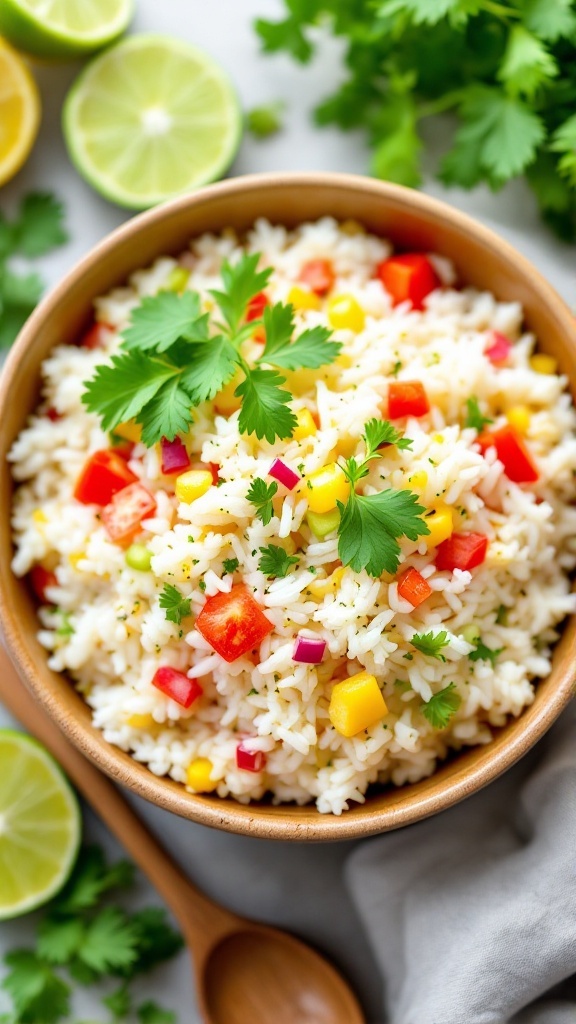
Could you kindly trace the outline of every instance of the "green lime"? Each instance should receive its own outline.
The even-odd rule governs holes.
[[[42,58],[72,58],[93,52],[115,41],[126,29],[134,13],[134,0],[31,0],[0,0],[0,34],[19,49]]]
[[[144,209],[221,177],[232,162],[241,138],[242,118],[236,94],[223,70],[207,54],[188,44],[167,36],[146,34],[131,37],[100,55],[90,63],[71,88],[64,105],[63,128],[70,156],[79,171],[95,189],[114,202],[133,209]]]
[[[46,902],[58,892],[69,876],[76,859],[81,835],[81,819],[77,798],[58,765],[42,746],[25,734],[9,729],[0,729],[0,919],[12,918],[36,908]]]

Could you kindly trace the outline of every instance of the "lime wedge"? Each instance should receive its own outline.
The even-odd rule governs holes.
[[[126,29],[134,13],[134,0],[50,0],[0,0],[0,33],[17,48],[42,58],[67,59],[93,52],[115,41]]]
[[[144,209],[221,177],[234,159],[241,137],[242,119],[236,95],[225,73],[207,54],[188,44],[167,36],[141,35],[129,38],[95,58],[79,77],[66,98],[63,115],[63,128],[70,156],[77,169],[96,190],[112,201],[132,209]]]
[[[76,859],[81,835],[81,817],[76,797],[58,765],[42,746],[25,734],[7,729],[0,729],[0,919],[12,918],[36,908],[46,902],[59,891],[69,876]]]

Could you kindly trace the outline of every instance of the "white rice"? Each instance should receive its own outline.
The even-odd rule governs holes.
[[[331,259],[337,275],[335,291],[354,295],[368,315],[363,332],[336,331],[348,363],[293,375],[294,409],[307,407],[319,416],[320,430],[302,441],[259,442],[238,432],[238,413],[224,419],[208,403],[199,409],[187,445],[193,459],[219,464],[222,484],[189,505],[176,503],[171,480],[161,475],[158,451],[137,444],[129,465],[155,495],[158,507],[144,538],[153,555],[151,572],[131,571],[121,547],[111,542],[96,516],[97,510],[72,499],[73,487],[89,453],[108,446],[108,438],[81,402],[83,385],[107,354],[62,344],[43,363],[43,403],[14,444],[10,457],[17,488],[13,508],[14,572],[21,577],[39,562],[54,570],[59,584],[48,594],[58,611],[43,606],[39,636],[54,670],[68,672],[92,708],[94,722],[106,738],[155,772],[185,784],[188,765],[197,757],[209,757],[218,794],[246,802],[270,793],[275,801],[316,802],[319,811],[339,814],[376,782],[400,785],[430,775],[450,750],[489,742],[493,731],[533,701],[535,680],[547,675],[559,623],[576,608],[568,574],[575,567],[575,531],[576,417],[562,376],[537,374],[528,364],[537,340],[523,331],[521,306],[469,288],[446,287],[431,294],[422,313],[392,303],[373,271],[391,249],[383,240],[344,229],[328,217],[292,232],[259,220],[244,243],[274,270],[267,292],[273,301],[285,300],[305,260]],[[305,524],[306,496],[285,493],[269,526],[262,525],[245,495],[255,475],[265,478],[275,455],[306,475],[356,446],[368,418],[380,417],[395,362],[401,361],[398,380],[422,379],[432,404],[430,415],[406,422],[405,434],[414,440],[411,452],[389,448],[372,469],[368,485],[409,488],[413,473],[425,471],[428,481],[416,489],[430,509],[438,499],[458,509],[460,528],[489,536],[486,562],[472,571],[438,572],[424,542],[401,541],[403,567],[415,566],[435,593],[417,609],[398,596],[396,581],[346,569],[335,591],[319,599],[310,592],[310,583],[332,573],[338,558],[336,535],[318,542]],[[234,582],[244,579],[275,628],[262,644],[258,666],[245,656],[228,665],[186,619],[187,633],[166,619],[157,599],[165,583],[177,584],[197,615],[208,596],[233,586],[221,563],[232,557],[240,561]],[[475,395],[500,427],[510,406],[528,405],[532,413],[526,440],[541,473],[538,483],[527,488],[510,482],[491,450],[485,459],[475,445],[476,431],[461,426],[469,396]],[[376,676],[389,710],[384,720],[353,738],[343,738],[329,722],[328,705],[333,681],[365,669]],[[140,298],[160,290],[178,261],[165,257],[95,304],[97,318],[122,330]],[[231,231],[196,239],[181,261],[193,269],[188,286],[203,293],[218,286],[221,261],[238,257],[243,248]],[[205,695],[187,711],[150,685],[157,668],[168,663],[200,680]],[[296,535],[301,561],[287,577],[270,583],[258,569],[259,547]],[[436,731],[421,713],[422,702],[453,681],[463,701],[447,729]],[[294,637],[301,632],[327,640],[328,654],[318,667],[293,662]],[[419,654],[409,643],[414,632],[448,630],[445,663]],[[508,366],[494,367],[484,353],[492,330],[504,332],[515,342]],[[495,665],[467,658],[473,648],[460,634],[474,622],[487,646],[503,650]],[[267,755],[261,774],[236,769],[235,752],[240,738]],[[327,324],[325,307],[297,314],[300,325]],[[149,728],[134,728],[128,721],[134,714],[152,716]],[[436,264],[448,284],[454,271],[443,259]],[[507,609],[507,625],[495,622],[500,605]],[[50,406],[64,417],[53,423],[44,413]]]

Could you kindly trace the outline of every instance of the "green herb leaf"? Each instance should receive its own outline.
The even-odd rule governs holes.
[[[223,559],[223,574],[232,574],[238,569],[239,565],[239,560],[236,558],[229,559]]]
[[[179,589],[171,584],[165,583],[159,598],[159,607],[165,610],[165,616],[167,620],[180,626],[182,619],[190,615],[191,605],[191,600],[184,597]]]
[[[258,361],[290,370],[305,368],[318,368],[336,358],[342,347],[340,343],[328,340],[332,334],[329,329],[318,327],[306,330],[294,341],[291,341],[294,329],[293,308],[290,304],[285,306],[279,303],[272,307],[266,307],[263,314],[266,342],[262,355]]]
[[[576,13],[574,12],[572,0],[523,0],[523,17],[526,27],[544,40],[554,44],[559,37],[572,38],[576,32]]]
[[[558,171],[568,182],[571,187],[576,188],[576,113],[570,117],[557,129],[552,138],[550,149],[554,152],[563,154],[558,162]]]
[[[138,933],[137,957],[123,972],[127,977],[132,978],[138,975],[147,973],[160,964],[171,958],[183,948],[184,943],[181,935],[170,926],[165,909],[157,907],[148,907],[131,915],[131,923]]]
[[[366,423],[363,435],[367,449],[366,460],[371,459],[380,455],[379,449],[385,445],[393,445],[397,447],[401,450],[410,450],[413,443],[412,440],[403,436],[401,432],[395,428],[391,422],[385,419],[381,420],[374,418]]]
[[[70,879],[54,902],[54,911],[60,915],[74,915],[95,906],[102,895],[114,888],[124,889],[134,883],[134,866],[128,862],[121,861],[109,867],[106,863],[103,852],[99,847],[88,846],[82,848],[76,865]]]
[[[297,424],[296,416],[288,406],[292,399],[291,392],[281,388],[286,379],[274,370],[269,370],[258,367],[250,370],[247,366],[243,368],[246,377],[235,390],[235,395],[243,399],[238,422],[240,431],[247,434],[255,433],[260,440],[265,438],[272,444],[276,438],[285,438],[290,437]]]
[[[84,934],[84,924],[79,918],[63,918],[55,916],[46,916],[39,925],[37,950],[38,956],[53,964],[64,964],[73,958],[83,940]]]
[[[350,565],[353,570],[358,572],[365,568],[368,573],[377,578],[384,572],[395,573],[400,562],[401,549],[397,538],[405,536],[414,541],[429,531],[422,517],[426,510],[418,502],[418,496],[406,490],[388,489],[373,495],[361,496],[352,491],[346,505],[339,503],[340,517],[338,552],[343,565]]]
[[[421,709],[424,716],[434,729],[442,729],[446,728],[452,718],[461,705],[462,699],[460,695],[457,691],[454,682],[452,682],[437,693],[433,695],[429,701],[425,703]]]
[[[272,273],[270,267],[259,272],[257,268],[260,258],[260,254],[256,253],[251,255],[245,254],[233,265],[225,261],[221,270],[221,274],[225,291],[214,290],[210,291],[218,305],[231,335],[235,334],[246,313],[248,305],[251,299],[265,288]]]
[[[184,372],[183,383],[194,406],[212,398],[232,379],[237,368],[237,354],[231,342],[225,337],[220,335],[209,339],[206,343],[190,346],[188,356],[191,365],[188,370]]]
[[[509,94],[515,96],[522,95],[531,99],[540,88],[547,84],[558,75],[558,65],[542,41],[532,34],[522,25],[515,25],[511,28],[504,57],[498,73],[498,78],[505,86]]]
[[[498,657],[505,648],[495,649],[491,649],[484,644],[481,639],[479,640],[474,650],[468,654],[468,658],[473,662],[480,660],[489,661],[493,667],[494,667]]]
[[[166,351],[179,339],[185,336],[190,340],[206,341],[208,317],[200,315],[200,297],[197,293],[185,291],[180,294],[168,291],[161,291],[157,295],[144,297],[139,305],[131,311],[130,324],[123,332],[123,348],[129,351],[152,351],[159,353]]]
[[[80,961],[99,974],[104,974],[130,967],[136,960],[139,935],[139,930],[122,911],[113,907],[106,907],[97,914],[87,927],[83,941],[78,953]]]
[[[431,630],[427,633],[422,634],[414,633],[410,641],[413,646],[421,653],[427,656],[432,657],[444,662],[447,660],[441,652],[450,642],[447,631],[442,630],[437,633]]]
[[[281,116],[285,105],[281,102],[277,102],[253,108],[248,113],[246,119],[247,128],[255,137],[263,139],[279,132],[283,126]]]
[[[12,272],[0,263],[0,350],[9,347],[34,309],[43,291],[43,283],[37,274],[18,275]]]
[[[82,399],[88,410],[99,415],[103,430],[112,430],[119,424],[135,417],[154,399],[164,384],[180,374],[180,370],[162,359],[151,356],[144,359],[137,352],[111,356],[110,363],[97,366],[93,378],[87,382]],[[166,417],[171,418],[169,410]]]
[[[53,194],[46,192],[32,192],[25,196],[21,202],[17,218],[12,227],[12,249],[28,258],[34,258],[44,255],[68,240],[68,234],[64,226],[64,206]]]
[[[262,478],[255,478],[248,489],[247,498],[255,507],[255,514],[265,526],[270,522],[274,511],[272,499],[276,494],[278,490],[278,486],[276,482],[272,482],[268,485]]]
[[[108,996],[103,998],[102,1002],[111,1012],[115,1021],[121,1024],[125,1021],[131,1009],[132,1002],[129,990],[125,984],[123,984]]]
[[[466,400],[467,412],[465,423],[465,427],[476,429],[479,433],[483,430],[485,426],[494,422],[491,418],[483,415],[480,409],[476,396],[472,396]]]
[[[70,994],[70,987],[55,974],[49,964],[30,950],[14,950],[4,956],[4,961],[10,970],[2,982],[2,986],[11,998],[20,1024],[54,1024],[69,1014]]]
[[[287,576],[292,565],[297,565],[299,562],[299,557],[295,555],[289,555],[282,547],[272,544],[266,547],[260,547],[261,557],[258,563],[258,568],[262,572],[269,578],[283,578]]]
[[[177,1018],[175,1013],[162,1009],[159,1005],[152,1001],[147,1001],[138,1008],[137,1013],[138,1018],[141,1024],[176,1024]]]

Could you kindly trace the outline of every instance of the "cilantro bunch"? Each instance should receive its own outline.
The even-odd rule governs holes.
[[[279,303],[265,308],[263,318],[245,322],[251,300],[266,287],[273,270],[257,270],[260,254],[243,255],[234,266],[225,261],[222,268],[222,289],[210,292],[218,308],[215,318],[201,311],[201,296],[189,290],[181,294],[165,291],[144,299],[132,313],[131,324],[124,333],[120,354],[112,356],[109,364],[98,366],[93,378],[87,382],[83,400],[89,411],[100,415],[103,430],[113,430],[118,424],[134,418],[142,427],[142,440],[148,447],[160,440],[188,432],[193,419],[193,407],[215,398],[219,391],[234,379],[238,380],[234,394],[241,399],[239,431],[270,441],[291,436],[297,420],[289,405],[293,397],[280,370],[315,369],[337,358],[341,345],[329,340],[331,332],[323,327],[307,329],[294,339],[295,327],[293,306]],[[250,365],[242,353],[242,345],[263,322],[266,340],[261,355]]]
[[[285,0],[286,18],[277,22],[259,19],[255,25],[265,52],[285,51],[302,64],[312,60],[319,38],[316,25],[343,39],[346,77],[340,87],[317,106],[314,117],[319,125],[334,124],[345,130],[364,128],[373,150],[371,171],[377,177],[415,187],[421,182],[422,123],[428,118],[450,110],[458,118],[451,148],[445,155],[437,174],[447,184],[469,189],[483,181],[495,191],[512,178],[524,173],[547,222],[565,239],[576,239],[576,0]]]

